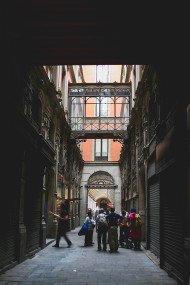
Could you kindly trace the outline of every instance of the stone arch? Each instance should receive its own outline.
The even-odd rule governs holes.
[[[115,187],[114,180],[111,174],[105,171],[97,171],[90,175],[90,176],[88,180],[88,194],[91,199],[96,203],[96,207],[99,208],[101,207],[101,200],[103,200],[107,201],[107,204],[110,203],[113,205],[115,202]]]
[[[97,171],[95,172],[89,177],[88,182],[89,185],[101,184],[102,185],[109,185],[113,184],[114,186],[114,180],[112,176],[112,175],[105,171]]]

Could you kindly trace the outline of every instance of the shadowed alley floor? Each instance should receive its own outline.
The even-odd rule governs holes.
[[[48,284],[59,285],[63,284],[92,285],[105,285],[103,284],[116,285],[124,284],[131,285],[151,284],[162,285],[174,285],[178,284],[174,279],[168,276],[168,274],[152,261],[147,255],[145,250],[135,251],[132,249],[119,248],[118,253],[109,253],[109,245],[106,253],[97,251],[97,238],[95,230],[93,240],[95,244],[90,247],[84,247],[84,236],[79,237],[78,235],[79,227],[68,233],[68,236],[73,243],[72,248],[67,248],[67,245],[63,237],[60,242],[60,248],[55,248],[51,246],[55,243],[50,244],[45,248],[37,253],[33,258],[29,259],[0,275],[0,285],[18,285]]]

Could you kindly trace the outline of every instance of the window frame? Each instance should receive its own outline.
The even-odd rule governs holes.
[[[100,138],[102,139],[95,139],[95,141],[94,146],[95,144],[94,153],[94,157],[95,161],[108,161],[108,148],[109,144],[108,143],[108,139],[104,139]],[[107,156],[103,156],[103,140],[106,140],[107,142]],[[96,148],[97,140],[98,140],[102,141],[100,143],[100,156],[96,156]]]

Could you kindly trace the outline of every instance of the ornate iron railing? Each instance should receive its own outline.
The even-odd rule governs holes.
[[[102,118],[96,117],[72,117],[70,118],[69,119],[69,123],[72,131],[83,131],[88,132],[88,131],[92,132],[111,131],[117,131],[126,130],[129,123],[129,117],[125,118],[126,117],[118,117],[114,118],[110,117],[100,117]]]
[[[72,132],[72,136],[76,138],[82,134],[91,133],[118,133],[120,137],[125,137],[122,133],[126,132],[129,122],[131,107],[131,87],[130,83],[121,84],[117,83],[97,83],[95,84],[79,83],[77,84],[69,84],[69,123]]]

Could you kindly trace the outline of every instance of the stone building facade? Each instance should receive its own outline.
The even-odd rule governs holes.
[[[25,76],[20,76],[20,82],[17,81],[19,91],[10,104],[10,117],[15,119],[11,121],[11,145],[9,154],[7,156],[7,161],[14,165],[13,170],[6,188],[1,197],[1,210],[4,209],[5,201],[9,201],[6,211],[6,221],[1,214],[1,225],[3,229],[3,233],[0,239],[0,266],[1,270],[24,260],[40,249],[46,247],[46,238],[55,238],[57,227],[57,220],[53,216],[48,214],[48,211],[58,212],[60,201],[65,202],[68,207],[69,215],[69,229],[72,229],[79,225],[79,209],[81,176],[83,165],[83,161],[80,150],[75,141],[70,139],[70,129],[64,109],[64,104],[67,111],[66,95],[67,96],[66,82],[70,75],[67,66],[57,67],[39,67],[33,66],[25,71]],[[60,77],[59,86],[57,80],[58,76]],[[6,170],[6,164],[4,164],[4,170]]]
[[[170,75],[163,72],[155,66],[145,66],[140,80],[136,86],[134,105],[132,109],[130,122],[128,128],[128,138],[123,143],[120,160],[122,205],[129,209],[135,207],[140,214],[142,219],[143,234],[142,239],[145,243],[146,248],[152,251],[157,257],[160,263],[161,268],[163,268],[180,282],[188,282],[189,278],[189,230],[187,225],[189,224],[189,190],[187,181],[189,176],[187,156],[189,158],[188,123],[188,112],[189,100],[185,100],[176,85],[172,85]],[[134,74],[135,72],[135,66],[129,69]]]

